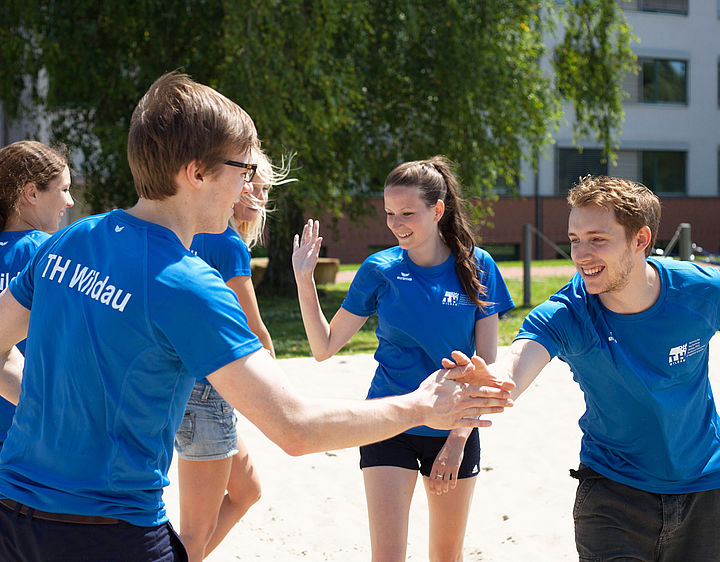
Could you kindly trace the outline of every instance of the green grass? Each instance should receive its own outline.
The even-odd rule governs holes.
[[[531,307],[523,307],[523,279],[511,279],[505,280],[516,307],[502,318],[499,323],[498,345],[509,345],[518,332],[523,320],[533,307],[544,301],[569,281],[568,276],[558,277],[540,277],[533,275],[531,286]],[[563,259],[564,265],[568,262]]]
[[[266,297],[259,297],[259,306],[263,319],[271,334],[277,357],[286,358],[311,355],[303,325],[297,298]],[[507,345],[511,343],[530,308],[522,307],[523,297],[523,279],[510,279],[506,281],[512,297],[517,307],[500,320],[498,345]],[[361,329],[338,354],[373,353],[377,346],[377,339],[374,333],[377,325],[377,316],[369,318]],[[349,282],[324,285],[318,287],[320,302],[326,317],[330,320],[342,303],[349,287]],[[545,300],[568,281],[568,277],[549,277],[545,278],[534,275],[531,287],[532,307]],[[565,260],[557,260],[562,266],[569,263]],[[532,263],[539,266],[538,261]],[[351,266],[345,270],[353,270]]]

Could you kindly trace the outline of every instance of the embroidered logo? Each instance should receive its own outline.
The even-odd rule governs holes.
[[[3,241],[5,242],[0,242],[0,246],[4,246],[8,244],[8,241]]]
[[[125,228],[124,226],[120,226],[116,225],[115,228],[115,232],[119,233],[120,232]]]
[[[443,298],[442,303],[444,305],[453,306],[457,306],[461,295],[457,292],[450,291],[446,291]]]
[[[400,275],[396,277],[397,280],[406,281],[411,281],[413,280],[410,273],[400,272]]]
[[[611,342],[618,343],[614,336],[612,331],[611,331],[607,339],[608,342]]]
[[[670,367],[684,362],[691,356],[701,352],[704,347],[699,339],[697,339],[681,345],[673,347],[669,350],[668,357],[668,363]]]

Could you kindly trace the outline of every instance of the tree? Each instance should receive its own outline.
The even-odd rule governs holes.
[[[215,87],[245,108],[253,117],[265,147],[275,161],[288,151],[298,152],[294,174],[300,181],[276,189],[276,211],[271,216],[270,263],[261,290],[280,293],[294,290],[290,262],[290,241],[308,215],[356,216],[368,208],[369,196],[380,192],[385,175],[399,162],[443,153],[459,163],[467,195],[480,196],[500,177],[510,180],[517,176],[522,159],[533,161],[540,148],[548,142],[562,110],[557,88],[575,108],[578,136],[597,135],[609,155],[613,152],[622,116],[622,78],[635,62],[629,48],[630,34],[617,0],[577,0],[558,6],[554,0],[452,0],[417,3],[410,0],[334,0],[131,2],[102,8],[87,0],[25,4],[12,0],[3,8],[0,36],[10,47],[0,55],[0,97],[12,111],[28,76],[34,80],[42,67],[50,78],[47,95],[34,98],[61,117],[53,129],[61,138],[82,149],[86,159],[82,170],[95,208],[129,202],[131,195],[124,146],[131,109],[153,79],[166,70],[180,68]],[[566,33],[554,56],[546,51],[545,40],[553,30]],[[543,71],[541,62],[550,55],[556,78]]]

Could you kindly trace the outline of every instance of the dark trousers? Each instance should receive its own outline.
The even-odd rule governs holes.
[[[140,527],[121,521],[114,524],[85,524],[50,521],[33,517],[32,512],[24,514],[0,504],[0,559],[4,562],[74,562],[78,561],[117,562],[188,562],[187,553],[179,538],[169,523],[151,527]]]
[[[571,471],[572,476],[579,479],[574,509],[575,537],[580,562],[630,561],[685,562],[720,562],[720,490],[714,490],[683,494],[659,494],[642,491],[610,480],[581,465],[579,471]]]

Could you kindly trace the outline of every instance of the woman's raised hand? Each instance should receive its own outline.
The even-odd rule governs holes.
[[[292,264],[295,275],[298,280],[312,275],[318,260],[319,253],[323,239],[319,235],[319,221],[310,218],[303,228],[302,235],[294,235],[293,245]]]

